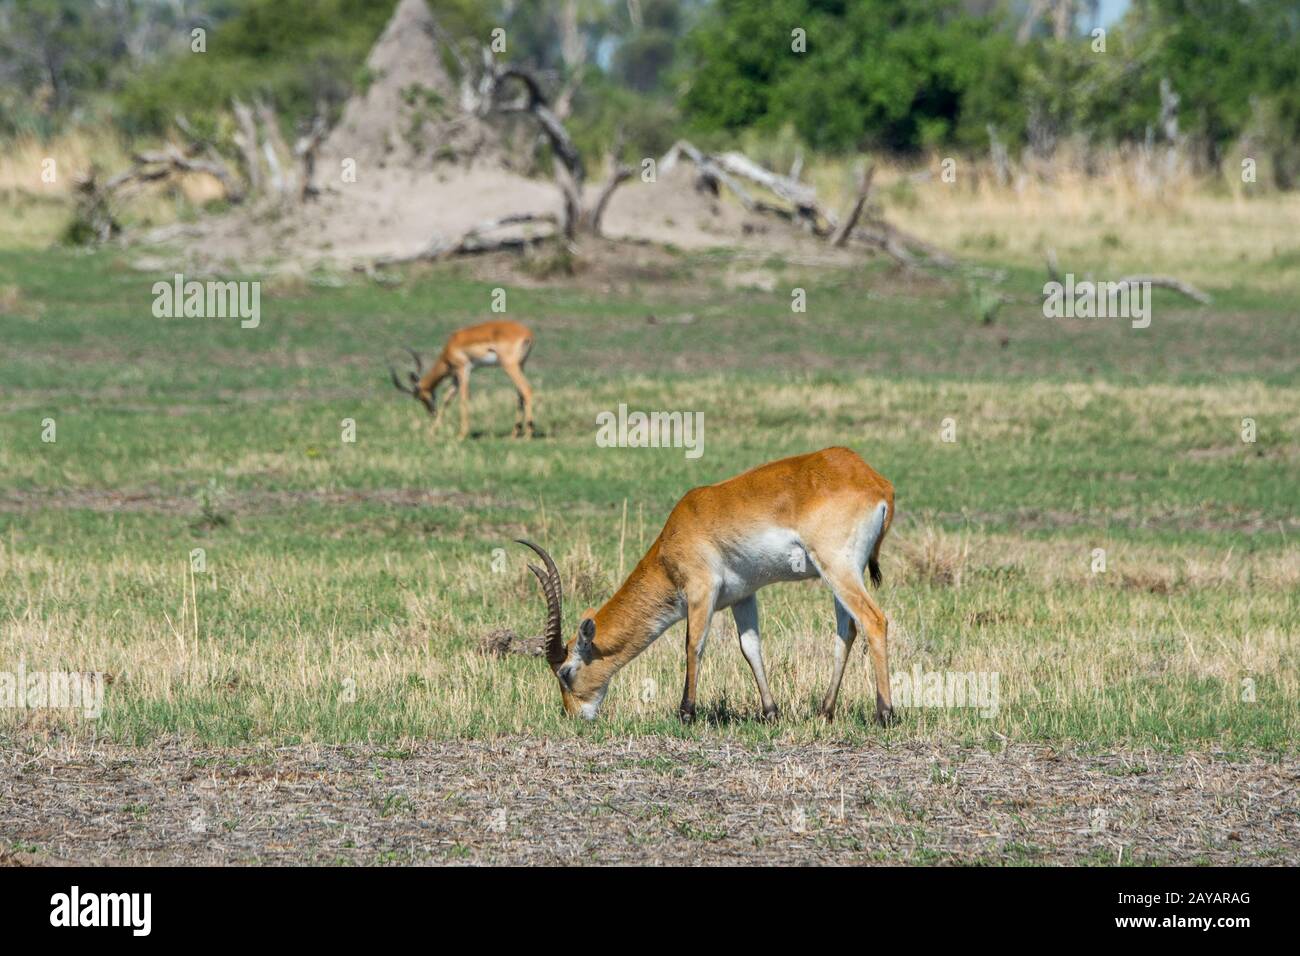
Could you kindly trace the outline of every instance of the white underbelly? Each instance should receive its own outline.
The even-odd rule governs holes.
[[[764,531],[735,548],[720,554],[716,571],[718,582],[717,608],[726,608],[748,597],[764,586],[781,581],[796,581],[816,578],[819,574],[798,536],[792,530],[773,528]]]
[[[478,358],[472,359],[471,363],[473,367],[494,366],[499,364],[499,357],[495,351],[491,351]]]

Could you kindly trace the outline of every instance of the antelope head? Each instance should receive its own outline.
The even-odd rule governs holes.
[[[517,539],[519,543],[531,549],[542,559],[545,570],[529,563],[529,568],[540,582],[547,605],[547,615],[544,639],[546,659],[560,684],[564,710],[569,715],[594,720],[601,704],[612,672],[608,667],[593,664],[596,654],[594,643],[596,629],[594,620],[589,613],[583,616],[576,635],[566,646],[562,638],[562,591],[559,573],[550,555],[539,546],[527,540]]]
[[[414,371],[408,372],[409,385],[402,385],[397,372],[390,364],[389,368],[392,381],[399,391],[413,396],[423,404],[431,415],[435,413],[435,402],[433,393],[419,386],[425,371],[421,358],[412,348],[406,350],[411,356],[415,365]]]

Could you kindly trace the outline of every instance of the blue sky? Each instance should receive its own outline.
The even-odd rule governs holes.
[[[1101,0],[1099,13],[1102,26],[1108,26],[1120,18],[1130,5],[1130,0]]]

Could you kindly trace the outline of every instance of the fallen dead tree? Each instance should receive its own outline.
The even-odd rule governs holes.
[[[741,153],[732,151],[717,155],[705,154],[688,141],[678,140],[660,160],[659,169],[669,172],[684,158],[692,162],[697,170],[700,191],[717,195],[724,186],[751,212],[770,215],[803,227],[813,235],[839,248],[853,240],[880,250],[902,265],[912,266],[924,264],[947,268],[956,264],[946,252],[892,225],[869,202],[874,165],[859,171],[855,196],[841,217],[822,206],[813,187],[792,176],[783,175],[770,170]],[[782,205],[756,197],[741,180],[764,189],[786,204]]]
[[[555,238],[561,234],[560,219],[554,215],[525,213],[506,216],[479,223],[452,240],[436,238],[425,246],[406,254],[382,257],[355,266],[355,270],[370,273],[375,269],[419,261],[434,261],[459,255],[471,255],[510,249],[521,249],[538,242]],[[540,231],[529,229],[519,230],[517,226],[546,226]]]
[[[1212,304],[1212,297],[1191,284],[1173,277],[1160,275],[1136,275],[1122,278],[1118,282],[1122,285],[1138,285],[1147,284],[1177,292],[1204,305]]]
[[[1113,283],[1117,286],[1138,286],[1146,284],[1176,292],[1203,305],[1211,305],[1213,300],[1211,296],[1190,283],[1171,276],[1151,274],[1138,274],[1121,278]],[[1055,249],[1050,247],[1044,251],[1047,274],[1052,281],[1064,283],[1066,277],[1061,271]]]

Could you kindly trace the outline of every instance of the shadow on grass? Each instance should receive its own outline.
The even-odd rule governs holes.
[[[742,725],[759,725],[767,727],[779,726],[781,720],[780,716],[772,720],[765,719],[760,705],[756,702],[752,705],[741,708],[735,706],[724,696],[717,701],[701,705],[697,704],[695,715],[695,723],[715,727],[728,727]]]

